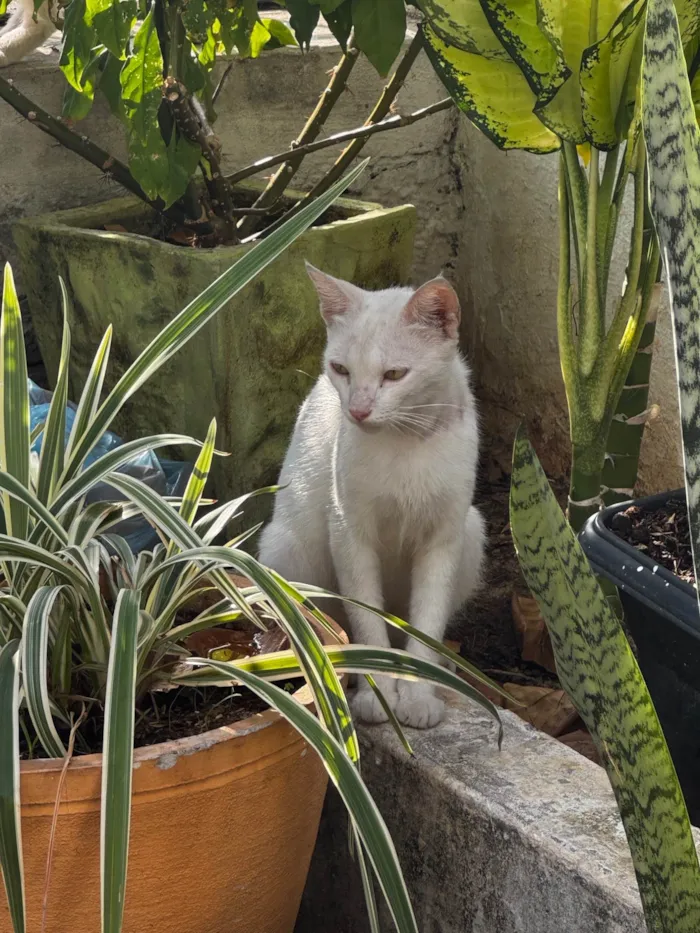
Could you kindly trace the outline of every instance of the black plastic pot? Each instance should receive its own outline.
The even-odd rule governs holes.
[[[581,531],[580,541],[595,571],[611,581],[618,587],[629,631],[636,645],[638,661],[658,714],[686,799],[692,822],[700,826],[700,613],[695,589],[690,585],[617,536],[610,528],[614,515],[630,507],[630,502],[608,508],[592,517]],[[684,489],[636,500],[634,504],[645,511],[656,511],[672,499],[686,500]]]

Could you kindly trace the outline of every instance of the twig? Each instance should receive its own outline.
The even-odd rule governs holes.
[[[48,908],[48,903],[54,844],[62,791],[68,767],[72,759],[74,748],[76,732],[86,715],[86,709],[84,704],[81,713],[71,727],[68,746],[58,783],[50,832],[47,857],[44,891],[42,906],[42,918],[41,933],[45,933]]]
[[[346,169],[357,157],[367,142],[368,136],[362,136],[353,139],[323,178],[299,201],[287,212],[262,231],[261,236],[271,233],[287,220],[296,215],[301,208],[325,192],[337,180],[342,176]],[[418,31],[415,35],[366,122],[366,126],[377,124],[387,116],[413,65],[423,46],[422,32]]]
[[[362,126],[351,130],[343,131],[304,146],[294,147],[294,151],[304,156],[334,146],[343,144],[357,138],[367,138],[378,133],[410,125],[426,117],[454,106],[453,99],[449,97],[406,115],[394,115],[374,124]],[[263,158],[251,164],[228,176],[229,183],[234,184],[259,172],[264,171],[287,160],[289,156],[289,149],[275,155]],[[263,209],[264,213],[270,209]]]
[[[16,88],[12,79],[0,78],[0,98],[4,100],[18,113],[33,125],[53,138],[64,147],[80,156],[97,168],[105,175],[118,183],[160,213],[166,213],[164,204],[161,200],[154,201],[148,198],[125,164],[94,143],[86,136],[75,133],[67,124],[52,116],[34,103]],[[178,220],[179,210],[176,208],[167,212]]]
[[[227,66],[224,71],[213,93],[211,100],[212,105],[215,104],[232,69],[235,61],[231,61]]]
[[[270,208],[272,204],[276,203],[299,169],[305,156],[302,147],[313,142],[317,137],[345,88],[351,72],[359,56],[360,52],[354,41],[354,35],[351,35],[344,54],[333,71],[332,76],[327,86],[320,96],[317,104],[298,137],[292,144],[293,155],[287,154],[284,163],[271,179],[253,206],[257,208]],[[248,236],[255,228],[255,223],[252,219],[238,222],[238,233],[240,237]]]
[[[219,142],[209,127],[203,111],[194,98],[190,96],[184,85],[175,78],[171,76],[166,78],[163,87],[164,96],[169,105],[176,123],[183,135],[198,146],[209,170],[204,172],[204,176],[211,200],[211,204],[216,217],[220,218],[226,227],[227,238],[234,238],[234,206],[231,188],[221,169],[219,158]]]

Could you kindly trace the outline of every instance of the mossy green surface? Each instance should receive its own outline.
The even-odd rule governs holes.
[[[218,422],[217,448],[231,452],[228,458],[215,458],[212,471],[213,494],[228,498],[275,482],[299,406],[317,375],[325,337],[314,289],[305,272],[304,259],[331,274],[371,289],[408,282],[417,212],[409,205],[384,210],[378,205],[344,199],[334,209],[344,218],[308,231],[232,301],[133,397],[114,426],[126,439],[164,431],[180,431],[203,439],[212,415]],[[102,204],[33,218],[16,225],[15,238],[20,251],[22,280],[50,381],[55,379],[61,342],[59,275],[65,280],[72,305],[70,316],[72,339],[70,397],[77,398],[98,343],[111,322],[114,332],[107,384],[109,388],[154,336],[183,307],[232,264],[247,246],[194,249],[173,245],[141,235],[103,231],[104,224],[136,225],[149,211],[133,198],[119,198]],[[261,517],[267,510],[260,501],[248,514]]]

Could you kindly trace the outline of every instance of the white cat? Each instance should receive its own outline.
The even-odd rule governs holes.
[[[15,7],[4,27],[0,28],[0,68],[19,62],[36,49],[55,32],[56,28],[49,16],[48,3],[44,3],[35,14],[33,0],[17,0]]]
[[[323,373],[302,406],[280,476],[286,487],[277,494],[273,519],[261,535],[260,560],[290,580],[324,587],[398,615],[440,641],[451,614],[473,593],[479,582],[485,539],[482,517],[472,504],[478,455],[478,423],[468,370],[458,350],[459,300],[449,283],[440,277],[415,290],[400,287],[371,293],[306,265],[317,290],[328,333]],[[438,723],[445,707],[430,685],[379,677],[379,686],[402,724],[425,728]],[[387,624],[370,612],[346,605],[354,642],[389,647]],[[354,713],[366,722],[386,721],[386,713],[363,677],[352,701]],[[431,651],[415,641],[406,647],[419,657],[436,659]]]

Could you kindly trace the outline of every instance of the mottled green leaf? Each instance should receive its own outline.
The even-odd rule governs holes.
[[[551,639],[560,683],[572,700],[595,741],[615,794],[630,846],[649,933],[696,933],[700,928],[700,869],[684,799],[653,704],[619,620],[604,596],[575,535],[564,516],[527,438],[519,431],[514,448],[510,512],[511,528],[523,574],[546,622]]]
[[[612,148],[626,138],[637,88],[641,60],[646,0],[633,0],[620,15],[604,38],[583,52],[580,76],[583,119],[587,136],[591,143],[601,149]]]
[[[537,99],[537,105],[543,106],[550,101],[570,73],[564,60],[539,26],[536,0],[481,0],[483,9],[492,29],[513,60],[519,67]]]
[[[454,46],[463,51],[473,53],[488,59],[497,59],[507,62],[511,62],[511,57],[498,38],[488,20],[479,0],[418,0],[418,4],[430,29],[430,33],[438,36],[446,47]]]
[[[189,0],[184,6],[182,12],[182,17],[183,23],[188,34],[197,45],[202,45],[206,40],[207,32],[213,24],[216,18],[216,13],[210,4],[206,3],[206,0]]]
[[[533,112],[536,99],[519,67],[509,59],[490,58],[449,45],[428,26],[423,26],[427,53],[438,75],[455,102],[474,124],[502,149],[524,149],[537,152],[552,152],[560,146],[558,138],[546,128]]]
[[[386,75],[401,49],[406,33],[406,17],[404,0],[381,0],[381,4],[374,0],[352,0],[352,14],[356,43],[382,77]]]
[[[312,4],[310,0],[286,0],[286,6],[290,14],[290,25],[301,48],[308,50],[314,30],[320,17],[320,10],[318,6]]]
[[[685,477],[695,568],[700,564],[700,201],[700,132],[695,114],[678,23],[671,0],[649,0],[644,51],[642,105],[644,131],[647,149],[652,212],[664,259],[672,307],[684,453]]]

